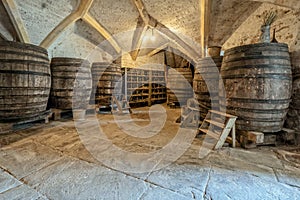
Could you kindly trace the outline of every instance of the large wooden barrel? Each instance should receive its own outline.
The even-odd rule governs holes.
[[[49,59],[48,58],[48,54],[46,50],[40,47],[34,45],[15,42],[1,41],[0,44],[0,122],[9,122],[30,120],[30,118],[37,117],[46,111],[46,107],[48,101],[51,83]]]
[[[290,59],[287,45],[279,43],[260,43],[236,47],[225,51],[221,70],[222,80],[223,78],[226,94],[226,108],[228,113],[238,116],[236,123],[239,130],[246,130],[268,132],[276,132],[282,129],[289,105],[291,96],[292,82],[292,77]]]
[[[181,105],[185,105],[186,103],[189,98],[193,97],[193,92],[191,88],[192,82],[193,81],[192,72],[190,68],[175,68],[173,69],[169,69],[168,71],[167,86],[167,99],[169,104],[174,103],[178,103]]]
[[[100,80],[100,78],[106,69],[107,68],[109,67],[111,63],[107,62],[97,62],[92,64],[91,72],[92,74],[92,89],[90,101],[91,104],[95,104],[95,97],[99,80]]]
[[[75,58],[56,57],[51,59],[51,63],[52,83],[50,97],[50,107],[60,109],[86,109],[88,105],[90,97],[92,86],[91,74],[90,67],[90,63],[86,60]]]
[[[108,66],[103,63],[96,62],[98,63],[92,63],[92,69],[93,79],[96,83],[97,80],[97,87],[95,93],[95,103],[99,105],[105,107],[107,107],[111,106],[111,98],[113,95],[119,98],[122,92],[122,79],[121,81],[122,75],[121,68],[119,64],[113,63]],[[119,84],[121,85],[116,85]]]
[[[220,70],[221,66],[223,57],[209,57],[203,58],[198,60],[197,64],[195,67],[195,72],[193,81],[194,97],[199,103],[200,115],[200,119],[203,120],[208,112],[209,109],[219,110],[219,90]]]
[[[291,60],[293,76],[293,84],[292,99],[287,116],[286,123],[286,127],[289,128],[294,129],[298,131],[300,131],[300,50],[299,52],[295,52],[291,53]]]

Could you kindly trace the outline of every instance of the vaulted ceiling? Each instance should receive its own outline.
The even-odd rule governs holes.
[[[120,0],[116,1],[106,0],[62,0],[58,1],[52,0],[1,0],[0,7],[0,40],[15,40],[23,42],[32,43],[49,49],[63,39],[71,39],[66,36],[72,33],[84,39],[96,46],[102,43],[102,47],[111,54],[122,51],[131,51],[132,58],[136,58],[138,55],[153,54],[164,48],[170,47],[178,49],[191,57],[196,57],[201,55],[201,48],[214,45],[222,46],[239,26],[256,10],[264,3],[271,3],[295,10],[299,10],[300,6],[299,0],[246,0],[242,1],[238,0]],[[155,41],[147,39],[154,35],[156,36]]]

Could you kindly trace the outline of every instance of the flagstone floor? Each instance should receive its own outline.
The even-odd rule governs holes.
[[[86,121],[75,122],[69,118],[58,121],[52,121],[48,124],[37,124],[33,127],[10,134],[0,136],[0,199],[51,199],[55,200],[70,199],[134,199],[165,199],[169,200],[192,199],[244,199],[280,199],[295,200],[300,199],[300,160],[296,158],[288,159],[282,152],[295,152],[300,154],[299,147],[264,147],[248,150],[237,148],[225,147],[217,151],[213,151],[203,158],[199,158],[199,154],[202,138],[195,138],[191,130],[185,130],[180,134],[179,125],[174,122],[180,113],[180,109],[164,109],[152,110],[152,114],[148,115],[148,108],[135,109],[130,119],[120,117],[112,115],[88,115]],[[99,136],[99,129],[103,134]],[[185,135],[177,138],[181,134]]]

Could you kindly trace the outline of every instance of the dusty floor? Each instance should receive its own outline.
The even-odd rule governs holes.
[[[300,199],[300,162],[298,158],[286,156],[284,160],[281,153],[293,151],[300,154],[299,148],[293,147],[262,147],[252,150],[235,149],[228,147],[211,153],[203,159],[198,158],[202,139],[195,138],[191,130],[185,130],[179,134],[179,125],[174,122],[179,115],[180,109],[162,109],[151,111],[152,122],[149,121],[150,117],[146,108],[134,109],[131,119],[121,118],[111,115],[89,115],[86,121],[75,123],[69,119],[37,125],[29,129],[19,131],[13,134],[0,136],[0,199],[97,199],[177,199],[286,199],[293,200]],[[99,136],[99,123],[104,134]],[[176,138],[180,134],[185,136]]]

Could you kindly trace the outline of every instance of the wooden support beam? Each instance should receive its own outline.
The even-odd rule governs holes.
[[[200,29],[201,35],[201,47],[202,57],[207,57],[207,51],[209,35],[210,21],[211,5],[211,1],[209,0],[200,0],[201,21]]]
[[[94,0],[81,0],[81,1],[76,11],[72,13],[68,16],[55,27],[47,36],[41,43],[40,46],[47,49],[59,36],[61,33],[67,29],[67,27],[74,23],[78,20],[82,18],[87,13],[91,6]]]
[[[26,43],[30,43],[30,40],[28,34],[26,30],[19,12],[14,1],[15,0],[2,0],[2,2],[10,18],[14,28],[20,41]]]
[[[147,56],[151,57],[152,56],[153,56],[158,53],[162,50],[163,50],[168,47],[169,43],[165,43],[167,44],[164,44],[161,46],[148,53]]]
[[[140,48],[142,44],[143,40],[144,37],[148,28],[148,27],[141,17],[139,17],[138,20],[136,28],[134,34],[132,43],[132,47],[131,48],[132,52],[130,53],[133,60],[135,61],[137,58],[140,51]]]
[[[146,9],[145,10],[145,6],[142,0],[133,0],[133,2],[135,5],[139,13],[141,18],[142,18],[146,25],[147,24],[148,24],[150,20],[150,17]]]
[[[122,52],[121,51],[121,49],[118,43],[117,42],[105,27],[102,26],[97,20],[93,18],[90,14],[86,13],[83,17],[82,19],[87,23],[90,25],[102,35],[113,47],[116,51],[118,53]]]
[[[195,49],[190,46],[177,35],[173,32],[167,27],[161,23],[156,20],[156,19],[149,15],[142,0],[133,0],[134,3],[140,15],[140,16],[146,25],[157,30],[163,35],[178,46],[180,46],[178,47],[184,51],[181,52],[185,53],[189,53],[186,55],[195,60],[200,57]]]

